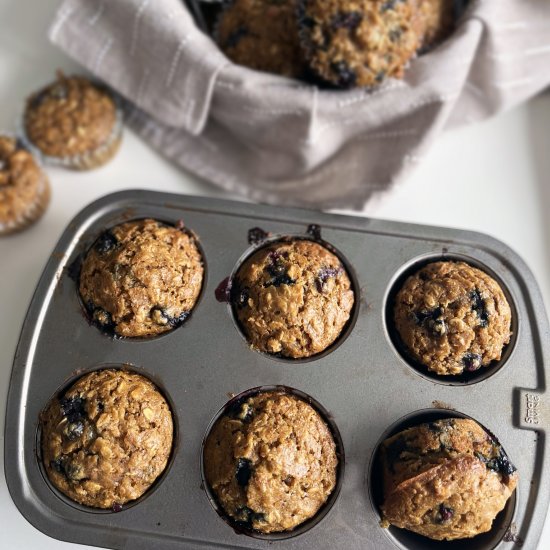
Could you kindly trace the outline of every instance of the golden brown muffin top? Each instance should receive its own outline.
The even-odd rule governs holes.
[[[396,295],[394,309],[395,326],[410,356],[430,370],[440,375],[451,375],[475,371],[500,359],[504,347],[511,339],[511,309],[499,284],[485,272],[462,261],[439,261],[428,264],[409,277]]]
[[[92,372],[82,377],[61,396],[53,399],[41,416],[43,463],[49,478],[56,488],[72,499],[84,505],[100,508],[116,507],[141,496],[164,470],[171,452],[173,435],[173,423],[170,409],[165,399],[151,382],[143,376],[119,370],[108,369]]]
[[[102,328],[124,337],[143,337],[161,334],[178,326],[185,320],[195,305],[201,290],[204,270],[201,255],[193,236],[184,230],[149,219],[143,219],[120,224],[104,232],[89,250],[82,264],[79,285],[80,295],[93,320]]]
[[[204,464],[206,481],[214,492],[220,505],[231,518],[245,527],[267,533],[283,531],[292,529],[315,515],[334,489],[338,462],[335,443],[329,428],[311,405],[290,394],[275,391],[261,393],[238,403],[216,422],[207,438],[204,450]]]
[[[67,77],[59,71],[56,81],[29,97],[25,113],[25,130],[30,141],[45,155],[64,158],[80,155],[94,151],[107,143],[112,135],[117,119],[117,109],[112,96],[105,90],[95,85],[86,78],[78,76]]]
[[[329,82],[344,88],[353,87],[376,86],[388,77],[402,78],[406,63],[415,55],[420,42],[418,15],[416,0],[404,0],[397,2],[389,2],[385,0],[360,1],[356,0],[300,0],[300,31],[307,61],[318,75]]]
[[[251,345],[261,351],[293,358],[307,357],[323,351],[335,341],[348,321],[354,302],[354,295],[349,277],[339,258],[322,245],[308,240],[293,240],[286,242],[277,242],[264,247],[253,254],[239,269],[233,282],[232,293],[236,315]]]

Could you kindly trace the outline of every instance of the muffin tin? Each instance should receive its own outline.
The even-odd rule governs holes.
[[[434,546],[428,539],[407,536],[395,528],[381,529],[376,499],[373,459],[379,441],[403,422],[458,415],[470,415],[497,436],[521,475],[516,493],[495,522],[492,533],[464,541],[437,543],[437,547],[484,549],[520,546],[535,548],[545,520],[549,497],[550,461],[546,432],[550,412],[546,395],[546,363],[549,352],[549,328],[538,287],[524,262],[504,244],[484,235],[462,231],[201,198],[144,191],[127,191],[106,196],[86,208],[71,222],[51,255],[29,308],[15,356],[8,396],[5,441],[5,470],[10,493],[20,511],[36,528],[57,539],[114,548],[271,548],[424,548]],[[306,530],[288,533],[289,537],[257,538],[235,531],[214,511],[201,477],[201,449],[208,427],[231,397],[256,387],[282,385],[310,395],[330,416],[342,436],[345,464],[338,497],[327,514]],[[173,454],[168,471],[142,498],[115,513],[83,507],[61,496],[43,476],[37,443],[39,414],[51,396],[86,371],[112,365],[126,365],[154,381],[171,403],[177,428]],[[248,244],[248,231],[258,226],[273,236],[320,237],[309,226],[318,225],[321,238],[339,251],[354,280],[357,306],[345,336],[328,350],[304,362],[278,358],[252,350],[239,332],[230,306],[216,300],[216,288],[258,245]],[[150,339],[112,339],[90,324],[78,296],[72,266],[104,229],[130,219],[149,217],[174,224],[181,220],[198,236],[206,264],[203,292],[190,317],[178,329]],[[402,357],[393,342],[386,312],[394,283],[413,265],[440,258],[463,259],[492,273],[504,287],[515,313],[514,337],[500,362],[478,378],[457,381],[424,375]]]

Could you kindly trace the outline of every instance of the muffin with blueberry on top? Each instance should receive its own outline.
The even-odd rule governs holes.
[[[104,232],[96,241],[87,253],[82,264],[79,280],[80,296],[94,323],[105,331],[120,337],[144,337],[157,335],[169,331],[182,324],[194,307],[201,290],[204,271],[202,257],[193,235],[183,228],[175,227],[150,219],[143,219],[120,224]]]
[[[290,358],[304,358],[320,353],[331,345],[338,337],[348,321],[354,304],[354,294],[348,273],[338,257],[321,244],[313,241],[296,239],[276,242],[261,248],[245,261],[238,271],[232,284],[232,303],[239,322],[251,345],[261,351]]]
[[[473,372],[489,366],[500,359],[504,348],[510,342],[512,313],[510,306],[499,284],[485,272],[462,261],[439,261],[427,264],[407,279],[395,297],[393,316],[395,327],[407,355],[430,371],[440,375],[456,375]]]
[[[307,61],[312,70],[320,77],[330,83],[343,88],[376,86],[389,77],[401,78],[408,62],[416,54],[421,42],[421,33],[416,0],[389,1],[383,0],[299,0],[299,24],[302,47]]]
[[[150,381],[141,375],[114,369],[106,369],[89,373],[80,378],[66,391],[52,399],[41,415],[41,438],[42,460],[49,479],[56,488],[74,501],[90,507],[119,510],[122,505],[138,498],[149,488],[165,469],[172,449],[173,433],[173,422],[170,409],[164,397]]]
[[[336,486],[338,459],[334,439],[328,427],[317,411],[308,402],[282,391],[266,391],[237,402],[215,423],[205,442],[203,458],[205,477],[217,500],[232,522],[243,528],[264,533],[273,533],[291,530],[314,516],[326,502]]]
[[[469,538],[490,530],[496,516],[505,506],[518,483],[518,473],[500,444],[472,419],[448,418],[409,428],[385,440],[381,445],[380,454],[384,482],[382,510],[382,526],[387,527],[391,525],[412,531],[435,540],[451,540]]]

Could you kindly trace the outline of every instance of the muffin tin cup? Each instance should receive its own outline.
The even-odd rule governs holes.
[[[519,482],[504,536],[495,542],[497,548],[509,548],[508,540],[516,540],[526,548],[536,548],[548,507],[550,479],[550,455],[546,433],[550,411],[545,390],[550,340],[548,323],[537,284],[521,259],[505,245],[482,234],[305,211],[143,191],[128,191],[103,197],[82,211],[68,226],[54,250],[37,287],[23,327],[13,366],[8,397],[5,436],[5,473],[10,494],[23,515],[40,530],[59,539],[111,548],[265,548],[276,546],[287,549],[318,548],[417,548],[412,540],[398,540],[391,531],[381,529],[379,510],[370,497],[369,466],[380,439],[395,422],[415,411],[438,408],[448,417],[451,409],[465,413],[493,431],[519,471]],[[285,540],[264,540],[237,533],[218,517],[205,492],[200,466],[203,438],[211,421],[231,397],[251,388],[281,385],[297,389],[319,402],[338,427],[346,454],[340,492],[330,511],[313,528]],[[169,395],[179,439],[170,468],[152,492],[119,513],[90,513],[60,499],[43,477],[35,449],[39,414],[51,396],[80,370],[104,364],[125,364],[140,370]],[[336,248],[356,277],[356,320],[339,346],[305,363],[275,360],[266,354],[253,351],[237,331],[229,308],[215,300],[215,288],[232,272],[248,249],[248,231],[256,226],[275,235],[305,236],[310,223],[321,227],[321,238]],[[496,276],[507,290],[518,323],[512,352],[502,366],[476,384],[448,385],[418,374],[397,353],[385,324],[387,299],[393,282],[412,264],[423,258],[457,258],[467,258]],[[105,229],[121,222],[146,217],[174,223],[181,219],[198,236],[208,269],[201,299],[183,326],[158,338],[135,341],[110,339],[86,321],[69,267]]]
[[[104,370],[120,370],[141,376],[152,382],[165,399],[172,413],[173,429],[173,437],[172,448],[165,468],[148,489],[138,498],[121,505],[119,510],[107,509],[88,506],[79,503],[73,500],[56,488],[49,478],[42,462],[42,430],[39,423],[36,429],[36,455],[41,474],[45,482],[56,496],[66,504],[84,512],[96,514],[108,514],[119,513],[139,504],[156,490],[163,482],[170,470],[179,445],[179,431],[177,417],[174,413],[175,406],[166,389],[160,385],[160,382],[154,379],[141,368],[123,364],[101,364],[88,368],[80,369],[66,380],[61,385],[48,400],[40,414],[45,411],[51,400],[62,395],[69,390],[71,386],[84,376],[92,372]]]
[[[443,541],[433,540],[408,530],[391,526],[385,531],[390,541],[399,548],[413,550],[441,550],[445,548],[452,550],[491,550],[497,547],[502,542],[511,542],[502,540],[511,532],[516,506],[516,491],[514,491],[503,509],[494,520],[491,530],[472,538],[450,541]],[[389,427],[381,436],[371,457],[367,473],[367,481],[371,505],[378,511],[380,521],[382,517],[380,507],[383,501],[382,478],[381,466],[379,462],[379,452],[380,446],[384,440],[406,429],[426,423],[449,418],[463,418],[473,420],[479,423],[476,419],[458,411],[432,408],[413,412],[398,420]],[[498,439],[487,427],[482,426],[498,443]],[[514,463],[514,457],[510,457],[512,464]]]
[[[249,238],[250,245],[236,262],[232,271],[218,286],[218,288],[228,287],[225,291],[227,307],[233,319],[236,328],[243,339],[248,342],[246,334],[238,319],[235,306],[231,301],[229,296],[233,282],[238,276],[239,271],[248,259],[263,248],[273,244],[303,240],[312,241],[324,247],[336,256],[341,262],[349,278],[355,298],[348,320],[335,340],[323,350],[311,356],[296,358],[285,356],[281,354],[273,354],[260,350],[253,350],[273,360],[295,364],[307,363],[320,359],[333,351],[343,343],[352,331],[356,321],[360,305],[359,301],[360,291],[357,278],[353,268],[346,258],[344,254],[330,243],[322,239],[320,235],[315,235],[316,225],[312,223],[312,227],[307,227],[305,231],[301,233],[269,234],[264,238],[255,243],[251,243]]]
[[[264,386],[249,389],[231,398],[218,412],[210,423],[205,434],[201,448],[201,458],[200,465],[202,482],[211,505],[220,517],[234,530],[254,538],[269,541],[279,541],[295,537],[312,529],[324,519],[330,512],[339,496],[344,476],[345,462],[345,453],[341,435],[334,421],[324,407],[312,397],[299,390],[282,385]],[[311,405],[321,417],[328,427],[334,440],[338,459],[335,487],[326,500],[314,516],[290,530],[270,533],[265,533],[252,529],[248,529],[241,526],[227,514],[219,503],[215,494],[206,481],[204,466],[204,449],[208,437],[215,424],[233,407],[238,403],[264,392],[280,392],[294,396]]]
[[[421,256],[410,261],[397,273],[389,286],[385,301],[385,323],[387,336],[392,342],[395,350],[406,364],[416,371],[418,375],[441,384],[454,385],[461,385],[474,384],[495,375],[499,369],[503,367],[513,352],[519,329],[517,312],[515,308],[515,301],[510,291],[495,272],[474,257],[460,254],[446,252],[434,255],[430,254]],[[393,318],[394,312],[395,297],[409,276],[411,276],[432,262],[448,261],[463,262],[484,272],[495,280],[501,288],[512,311],[511,336],[509,343],[503,347],[501,358],[492,362],[489,366],[485,366],[471,373],[465,372],[460,375],[440,375],[430,371],[415,359],[408,351],[395,327]]]

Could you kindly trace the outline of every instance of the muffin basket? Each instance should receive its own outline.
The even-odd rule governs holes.
[[[127,191],[106,196],[86,208],[69,224],[53,252],[41,278],[26,317],[14,361],[8,396],[5,436],[5,469],[9,492],[20,511],[38,530],[62,540],[111,548],[350,548],[446,548],[455,549],[536,548],[545,519],[550,495],[550,458],[546,433],[550,412],[546,395],[547,359],[550,355],[548,322],[536,281],[521,259],[503,243],[478,233],[226,201],[142,191]],[[338,481],[339,495],[304,527],[272,537],[233,529],[220,515],[202,478],[202,446],[209,427],[231,398],[259,387],[283,387],[310,397],[341,435],[344,460]],[[49,399],[86,371],[114,366],[142,373],[156,384],[171,404],[175,425],[175,443],[165,474],[139,499],[115,511],[90,509],[67,499],[50,484],[41,467],[38,418]],[[396,528],[383,529],[379,524],[379,480],[375,458],[378,444],[389,435],[411,424],[452,416],[472,417],[496,436],[519,471],[518,489],[494,522],[491,532],[464,541],[436,542]],[[289,235],[318,240],[335,248],[350,273],[355,293],[355,308],[342,337],[323,353],[301,361],[271,356],[251,349],[237,324],[230,305],[219,301],[224,280],[262,243],[248,244],[249,230],[259,227],[275,239]],[[112,339],[90,323],[80,299],[74,277],[79,258],[105,229],[122,222],[147,217],[174,224],[182,220],[197,236],[204,256],[205,277],[200,298],[189,318],[178,329],[150,339]],[[461,259],[485,270],[500,282],[514,311],[514,335],[500,362],[475,376],[455,381],[422,373],[400,352],[388,314],[396,285],[411,268],[432,259]]]

